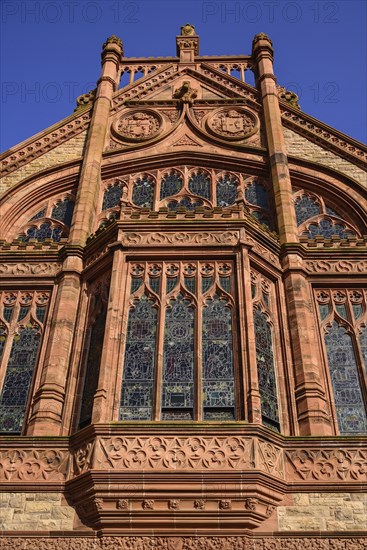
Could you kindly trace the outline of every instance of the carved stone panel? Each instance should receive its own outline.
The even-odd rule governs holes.
[[[147,140],[157,135],[161,128],[163,121],[161,115],[155,111],[151,110],[139,110],[130,110],[126,112],[115,121],[112,126],[112,133],[120,140],[131,142],[139,142]]]
[[[242,140],[248,138],[256,132],[258,127],[258,120],[255,114],[248,110],[241,107],[231,108],[233,109],[226,108],[220,109],[211,114],[206,121],[207,128],[212,134],[234,141]]]

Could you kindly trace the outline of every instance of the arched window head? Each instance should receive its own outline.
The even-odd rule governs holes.
[[[133,185],[132,198],[132,202],[137,206],[142,208],[146,208],[153,209],[154,190],[154,186],[153,179],[149,175],[144,175],[137,178]]]
[[[237,198],[237,189],[238,181],[234,176],[230,175],[223,175],[218,178],[216,188],[216,200],[217,206],[224,207],[234,205]]]

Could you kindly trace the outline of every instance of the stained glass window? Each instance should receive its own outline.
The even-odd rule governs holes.
[[[354,235],[354,232],[347,229],[342,225],[337,223],[332,225],[331,220],[323,219],[316,223],[310,224],[308,230],[304,234],[313,239],[317,236],[322,236],[326,238],[329,238],[335,235],[341,238],[346,238]]]
[[[0,398],[0,432],[4,432],[17,433],[21,432],[33,373],[37,357],[40,339],[40,333],[38,325],[28,325],[19,330],[19,334],[15,335],[13,341],[4,382]]]
[[[0,361],[1,359],[6,340],[7,334],[5,326],[4,326],[0,324]]]
[[[86,364],[86,370],[83,390],[81,410],[79,424],[80,429],[81,428],[91,423],[94,396],[97,388],[99,375],[100,364],[103,348],[104,335],[107,310],[107,305],[103,303],[99,295],[96,299],[94,315],[96,315],[95,321],[90,329],[90,337],[88,353]]]
[[[191,175],[189,179],[188,186],[190,191],[194,194],[210,200],[211,194],[211,182],[210,178],[206,173],[202,172],[198,172]]]
[[[215,295],[213,299],[206,302],[206,306],[203,310],[203,329],[202,342],[203,364],[203,418],[209,420],[235,420],[235,400],[232,325],[232,313],[226,302]]]
[[[134,183],[132,195],[132,202],[138,206],[144,208],[153,208],[154,188],[153,182],[147,177],[143,177],[137,179]]]
[[[216,190],[216,194],[217,206],[226,207],[234,204],[236,200],[237,196],[237,183],[234,177],[227,175],[218,178]]]
[[[63,223],[67,226],[70,227],[72,220],[73,211],[74,207],[74,202],[68,199],[64,199],[64,200],[57,203],[54,207],[51,214],[51,218],[55,219]]]
[[[338,326],[338,322],[334,321],[325,336],[325,343],[331,379],[333,390],[339,430],[341,435],[364,433],[367,431],[367,425],[366,410],[364,406],[357,365],[351,337],[343,326]]]
[[[135,301],[134,306],[130,309],[127,332],[124,365],[120,411],[119,416],[120,420],[148,420],[152,419],[153,392],[155,372],[157,317],[158,312],[152,301],[144,295],[139,300]]]
[[[119,206],[122,195],[122,187],[118,182],[111,186],[105,191],[103,196],[102,211],[118,206]]]
[[[32,217],[30,221],[36,220],[42,218],[46,216],[46,207],[38,212]]]
[[[245,194],[246,199],[250,204],[258,206],[266,210],[270,209],[269,208],[269,204],[267,191],[263,184],[257,181],[254,181],[246,187]]]
[[[361,329],[359,337],[361,351],[362,359],[363,357],[364,366],[367,375],[367,326],[366,326]]]
[[[256,356],[259,388],[261,399],[262,422],[269,427],[278,431],[280,430],[276,383],[274,363],[272,335],[271,329],[265,313],[255,306],[254,311],[255,338],[256,346]]]
[[[295,204],[295,208],[297,221],[297,225],[301,225],[305,221],[311,218],[320,214],[321,212],[320,206],[315,198],[312,198],[307,195],[302,195],[296,198]]]
[[[183,183],[182,178],[178,173],[172,172],[173,173],[167,174],[163,177],[161,181],[160,198],[161,200],[168,197],[175,195],[182,189]]]
[[[50,222],[45,222],[39,227],[32,227],[28,229],[26,234],[18,237],[22,242],[27,242],[31,239],[35,239],[36,241],[41,242],[45,241],[46,239],[50,239],[55,242],[59,242],[63,235],[62,229],[56,226],[52,226]]]
[[[172,300],[170,306],[166,311],[163,362],[162,412],[162,419],[172,419],[193,418],[194,392],[194,311],[189,302],[180,293],[176,300]]]

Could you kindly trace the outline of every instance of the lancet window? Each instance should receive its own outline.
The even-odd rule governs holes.
[[[274,325],[273,312],[271,308],[271,283],[258,273],[251,271],[251,280],[253,304],[257,369],[259,390],[261,399],[261,411],[263,424],[277,431],[280,431],[280,427],[278,397],[278,392],[276,380],[276,373],[273,335],[274,331]]]
[[[27,408],[30,390],[34,379],[36,365],[38,360],[50,296],[48,292],[36,291],[0,292],[0,358],[1,362],[0,379],[0,432],[11,433],[21,433]]]
[[[147,262],[130,264],[130,284],[129,309],[123,366],[123,373],[119,420],[203,420],[236,420],[236,370],[234,350],[236,333],[233,329],[236,325],[235,319],[233,266],[231,262],[169,262],[162,261],[153,263]]]
[[[366,362],[367,318],[367,291],[362,289],[316,289],[316,298],[324,342],[325,357],[328,365],[328,376],[330,380],[330,390],[333,395],[338,428],[341,435],[351,435],[367,432],[366,396],[367,392],[366,382],[367,368]]]
[[[327,204],[321,196],[311,192],[302,190],[297,190],[294,196],[296,217],[300,236],[305,236],[312,239],[318,236],[326,238],[330,238],[334,236],[338,237],[342,239],[358,235],[357,229],[351,224],[345,220],[342,214]]]
[[[109,275],[103,279],[97,281],[92,284],[89,290],[89,294],[90,302],[88,324],[85,339],[85,357],[84,376],[79,424],[80,428],[88,425],[91,421],[93,406],[93,400],[98,383],[100,364],[102,355],[107,309],[109,286]]]
[[[22,229],[22,233],[17,238],[23,242],[27,242],[34,239],[38,242],[42,242],[46,240],[50,240],[54,242],[60,242],[61,239],[67,237],[69,233],[69,229],[71,225],[74,206],[74,199],[70,196],[55,199],[51,199],[38,210],[33,215]]]

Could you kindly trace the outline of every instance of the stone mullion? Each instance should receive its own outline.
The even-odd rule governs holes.
[[[118,389],[120,386],[117,379],[119,354],[121,342],[121,338],[125,339],[125,335],[121,335],[121,323],[122,307],[127,293],[128,265],[125,261],[125,254],[120,250],[115,250],[113,259],[109,291],[103,345],[103,349],[100,363],[98,383],[93,402],[92,423],[109,422],[115,420],[113,413],[114,405]]]
[[[153,420],[160,420],[161,418],[162,401],[163,381],[163,363],[164,343],[165,321],[166,307],[167,309],[166,298],[166,283],[167,279],[166,272],[166,263],[162,261],[161,286],[160,301],[158,315],[158,323],[156,337],[156,355],[154,364],[155,366],[155,377],[153,401],[153,407],[152,416]]]
[[[80,304],[78,329],[76,335],[75,346],[73,346],[73,350],[66,394],[62,427],[62,435],[68,435],[77,429],[81,408],[81,402],[83,394],[83,388],[84,384],[81,383],[81,372],[84,376],[83,381],[86,374],[86,369],[89,345],[91,326],[89,325],[90,311],[90,306],[86,292],[86,283],[84,282],[82,287]],[[90,334],[86,337],[88,329]]]
[[[240,314],[240,324],[242,337],[242,341],[248,344],[244,347],[246,354],[244,364],[244,370],[247,374],[247,385],[244,378],[244,385],[243,389],[247,407],[248,417],[248,421],[254,424],[262,424],[261,405],[261,398],[259,389],[257,368],[256,353],[255,328],[253,310],[253,302],[251,292],[251,282],[250,277],[251,269],[248,249],[242,245],[241,252],[242,276],[243,284],[244,306],[243,315]]]
[[[353,328],[353,334],[351,334],[352,343],[358,372],[362,396],[365,408],[367,415],[367,371],[364,367],[364,362],[361,349],[359,329],[363,320],[363,314],[361,321],[357,322],[354,317],[349,294],[348,289],[346,289],[346,302],[347,312],[350,320],[350,324]]]
[[[203,421],[203,355],[202,351],[203,323],[203,313],[204,301],[202,290],[202,282],[201,277],[200,262],[197,262],[197,272],[196,276],[197,282],[196,288],[197,304],[195,315],[194,338],[194,357],[196,357],[196,364],[194,364],[194,420]]]
[[[232,302],[228,301],[230,303],[232,326],[233,363],[233,373],[235,397],[235,420],[243,420],[247,416],[245,411],[243,411],[244,398],[243,400],[244,391],[242,387],[240,392],[239,390],[242,380],[240,376],[241,374],[241,367],[244,366],[243,357],[243,346],[241,345],[243,330],[238,331],[238,327],[241,326],[240,320],[243,315],[243,292],[238,283],[242,280],[239,275],[233,268],[230,277],[230,294],[232,298]],[[236,262],[233,262],[232,266],[240,264],[240,254],[236,253]],[[237,312],[235,305],[236,303],[236,296],[239,303],[239,307]]]
[[[0,395],[1,395],[5,378],[7,372],[10,355],[14,338],[17,328],[18,323],[17,320],[19,314],[20,306],[19,302],[20,296],[20,291],[17,291],[17,297],[16,302],[13,308],[12,316],[10,322],[3,321],[3,322],[8,330],[7,332],[6,339],[2,354],[0,365],[2,367],[0,370]]]

